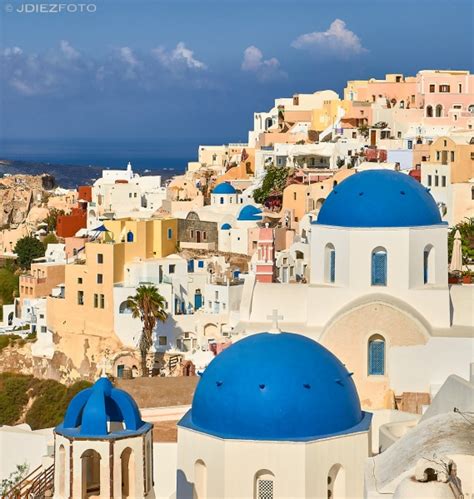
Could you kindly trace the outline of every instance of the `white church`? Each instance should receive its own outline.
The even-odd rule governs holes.
[[[474,285],[448,286],[447,225],[442,222],[436,203],[428,190],[410,176],[394,171],[370,170],[352,175],[336,186],[323,205],[316,220],[311,224],[310,245],[311,273],[309,283],[263,283],[250,276],[245,283],[240,311],[240,321],[234,329],[235,339],[268,329],[274,309],[278,311],[282,329],[307,336],[322,344],[338,357],[352,372],[364,408],[369,410],[393,407],[395,398],[409,392],[434,395],[447,376],[455,374],[469,379],[469,367],[474,355]]]

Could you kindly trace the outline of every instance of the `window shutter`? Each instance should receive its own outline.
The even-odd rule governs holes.
[[[336,255],[335,250],[331,250],[330,255],[330,282],[333,283],[335,282],[335,259]]]
[[[369,375],[383,375],[384,373],[385,342],[382,340],[374,340],[369,342]]]
[[[380,251],[372,254],[372,285],[377,285],[386,286],[387,276],[387,256],[385,252]]]

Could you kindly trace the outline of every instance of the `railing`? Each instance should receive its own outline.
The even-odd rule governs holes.
[[[51,493],[51,498],[54,487],[54,463],[50,467],[45,470],[37,477],[33,481],[27,493],[26,497],[31,498],[41,498],[45,497],[45,492],[49,490]]]
[[[18,483],[2,496],[2,499],[20,499],[28,497],[28,492],[34,480],[38,475],[42,468],[41,464],[22,480]]]

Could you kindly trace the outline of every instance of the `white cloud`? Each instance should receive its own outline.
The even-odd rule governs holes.
[[[354,32],[346,28],[346,23],[340,19],[335,19],[326,31],[308,33],[301,35],[292,42],[291,46],[298,49],[306,49],[314,51],[320,51],[320,54],[337,55],[345,57],[366,52],[368,50],[364,48],[360,39]]]
[[[208,68],[205,64],[194,57],[194,52],[185,46],[185,42],[179,42],[173,50],[168,51],[163,47],[159,47],[152,50],[152,54],[165,66],[169,68],[184,67],[191,69],[204,70]]]
[[[242,71],[251,72],[255,73],[259,81],[263,82],[279,78],[286,78],[287,74],[280,69],[280,63],[277,58],[264,59],[262,51],[253,45],[246,48],[244,52],[244,57],[241,66]]]
[[[77,59],[80,57],[80,53],[73,47],[71,45],[68,41],[64,40],[60,40],[60,49],[63,55],[68,59]]]

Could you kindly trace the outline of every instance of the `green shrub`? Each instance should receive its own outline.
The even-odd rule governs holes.
[[[32,376],[14,375],[3,373],[0,376],[0,425],[12,425],[16,423],[22,414],[25,405],[27,404],[29,397],[27,393],[32,380]]]
[[[29,400],[34,396],[34,401],[25,416],[25,422],[30,425],[32,429],[46,428],[56,426],[62,421],[69,403],[74,396],[80,391],[92,385],[86,381],[79,381],[68,387],[54,380],[40,380],[31,376],[9,373],[0,373],[0,425],[4,424],[11,425],[18,423]]]
[[[91,386],[91,383],[84,381],[79,381],[68,387],[54,380],[44,380],[38,382],[35,392],[37,396],[31,407],[26,415],[26,423],[30,425],[32,429],[36,429],[52,427],[58,425],[63,419],[68,405],[71,400],[78,392],[87,387]]]

